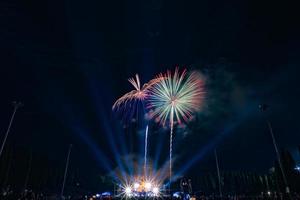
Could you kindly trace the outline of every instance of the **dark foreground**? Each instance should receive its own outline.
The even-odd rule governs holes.
[[[157,198],[128,198],[114,197],[110,196],[108,197],[104,197],[92,195],[87,195],[67,196],[62,198],[57,195],[47,195],[40,193],[37,194],[33,192],[22,193],[20,194],[12,192],[8,193],[2,192],[0,198],[2,200],[65,200],[69,199],[70,200],[122,200],[126,199],[131,200],[131,199],[138,200],[146,200],[144,199],[154,200],[158,199],[163,200],[300,200],[300,195],[295,193],[291,194],[290,196],[286,195],[278,194],[268,195],[270,194],[260,195],[227,195],[222,197],[214,195],[203,195],[193,196],[189,199],[185,199],[181,197],[174,197],[170,198],[170,196],[166,196]]]

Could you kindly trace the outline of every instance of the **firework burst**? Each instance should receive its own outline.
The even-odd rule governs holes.
[[[152,86],[162,80],[161,79],[160,77],[151,80],[147,83],[146,83],[141,87],[140,79],[138,73],[137,75],[136,73],[135,78],[129,78],[128,80],[135,89],[125,94],[121,97],[113,104],[112,109],[114,110],[118,110],[122,108],[125,109],[127,108],[127,105],[133,101],[144,101],[148,94],[147,93],[147,92],[151,86],[152,88]]]
[[[180,73],[177,67],[173,75],[169,70],[166,74],[159,74],[160,81],[154,84],[154,86],[150,88],[149,93],[148,102],[149,102],[147,107],[150,109],[150,117],[154,118],[162,124],[165,125],[168,120],[170,127],[170,170],[170,181],[171,183],[172,171],[172,152],[173,134],[173,130],[174,122],[182,123],[183,121],[186,122],[192,117],[193,113],[199,110],[203,101],[204,95],[204,82],[203,78],[199,72],[193,71],[188,75],[185,69]]]
[[[150,90],[148,101],[149,103],[147,107],[151,110],[150,117],[152,118],[156,118],[161,124],[165,125],[168,120],[171,126],[176,120],[179,124],[183,121],[187,122],[192,116],[192,114],[200,109],[204,95],[204,87],[203,89],[204,82],[203,78],[199,72],[194,71],[187,75],[186,70],[179,72],[178,67],[173,74],[169,71],[165,74],[161,74],[157,77],[162,79],[153,86]]]
[[[138,118],[138,102],[143,103],[144,101],[148,96],[148,92],[151,87],[162,80],[162,77],[158,77],[149,81],[150,82],[146,83],[141,87],[140,79],[138,73],[137,75],[136,73],[135,78],[129,78],[128,80],[134,88],[135,89],[127,93],[121,97],[113,104],[112,109],[117,111],[122,110],[124,115],[123,119],[131,119],[135,112]],[[145,137],[145,145],[144,166],[144,172],[146,176],[147,162],[147,149],[148,141],[147,143],[148,137],[148,125],[146,126]]]

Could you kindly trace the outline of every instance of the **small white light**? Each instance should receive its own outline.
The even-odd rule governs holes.
[[[156,197],[159,193],[159,188],[158,187],[154,187],[152,190],[153,193]]]
[[[137,190],[140,186],[141,185],[137,182],[135,183],[134,184],[134,190]]]
[[[267,195],[271,195],[271,192],[270,191],[266,192],[269,194]]]
[[[125,188],[125,193],[127,196],[131,196],[132,192],[131,186],[130,188],[129,186]]]
[[[100,194],[96,194],[96,197],[100,197]]]
[[[151,190],[152,185],[151,182],[146,182],[145,184],[145,188],[147,191]]]

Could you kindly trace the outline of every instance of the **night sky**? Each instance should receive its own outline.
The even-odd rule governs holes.
[[[196,174],[201,170],[214,170],[213,149],[217,147],[220,160],[220,167],[224,170],[237,170],[242,169],[260,172],[265,172],[274,165],[275,154],[265,120],[267,117],[272,123],[279,147],[290,150],[295,159],[300,162],[300,156],[296,148],[300,143],[299,112],[300,89],[299,84],[299,31],[297,31],[296,8],[284,2],[266,1],[167,1],[161,0],[139,1],[90,1],[61,0],[41,1],[12,1],[1,2],[0,53],[0,118],[1,142],[13,110],[11,102],[15,100],[21,101],[25,104],[17,113],[7,144],[14,147],[29,150],[53,160],[63,162],[70,142],[73,146],[71,165],[87,178],[93,174],[106,174],[118,165],[118,160],[131,154],[144,145],[141,141],[143,134],[136,127],[123,129],[120,120],[111,110],[112,104],[119,96],[132,89],[126,79],[138,73],[144,83],[159,73],[176,67],[200,70],[206,78],[206,98],[202,111],[184,128],[177,128],[175,135],[175,153],[176,157],[175,170],[190,174]],[[150,156],[154,161],[160,141],[162,150],[159,161],[160,165],[166,161],[168,150],[168,130],[159,128],[152,122],[150,133]],[[267,103],[271,108],[263,115],[258,108],[260,103]]]

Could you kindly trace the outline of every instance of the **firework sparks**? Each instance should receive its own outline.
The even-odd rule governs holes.
[[[197,111],[201,108],[202,101],[204,94],[204,88],[203,90],[204,81],[202,77],[198,72],[194,71],[188,76],[185,69],[181,74],[177,67],[173,76],[169,70],[166,74],[160,74],[161,81],[154,85],[150,90],[150,94],[148,100],[149,102],[148,107],[153,111],[149,114],[152,118],[156,118],[161,124],[165,125],[167,119],[170,123],[171,126],[176,120],[179,124],[183,121],[188,121],[192,116],[193,112]]]
[[[113,110],[117,109],[121,109],[119,108],[122,107],[125,109],[126,109],[127,104],[131,102],[132,101],[137,101],[135,100],[141,101],[145,100],[145,99],[147,96],[147,91],[155,84],[161,81],[161,77],[156,78],[151,80],[147,83],[146,83],[141,87],[140,79],[138,74],[135,75],[135,79],[133,78],[129,78],[128,80],[135,89],[127,93],[118,99],[117,100],[113,105],[112,108]]]
[[[151,110],[150,117],[158,120],[161,124],[165,125],[168,120],[170,127],[170,181],[171,183],[172,171],[172,152],[173,134],[173,130],[174,122],[182,123],[182,121],[187,122],[192,116],[192,114],[200,109],[204,95],[204,87],[203,89],[204,82],[203,78],[198,72],[194,71],[187,75],[186,70],[180,73],[177,67],[173,75],[169,70],[166,74],[161,74],[157,77],[162,79],[161,81],[156,83],[153,87],[150,88],[149,93],[148,102],[149,100],[148,108]]]

